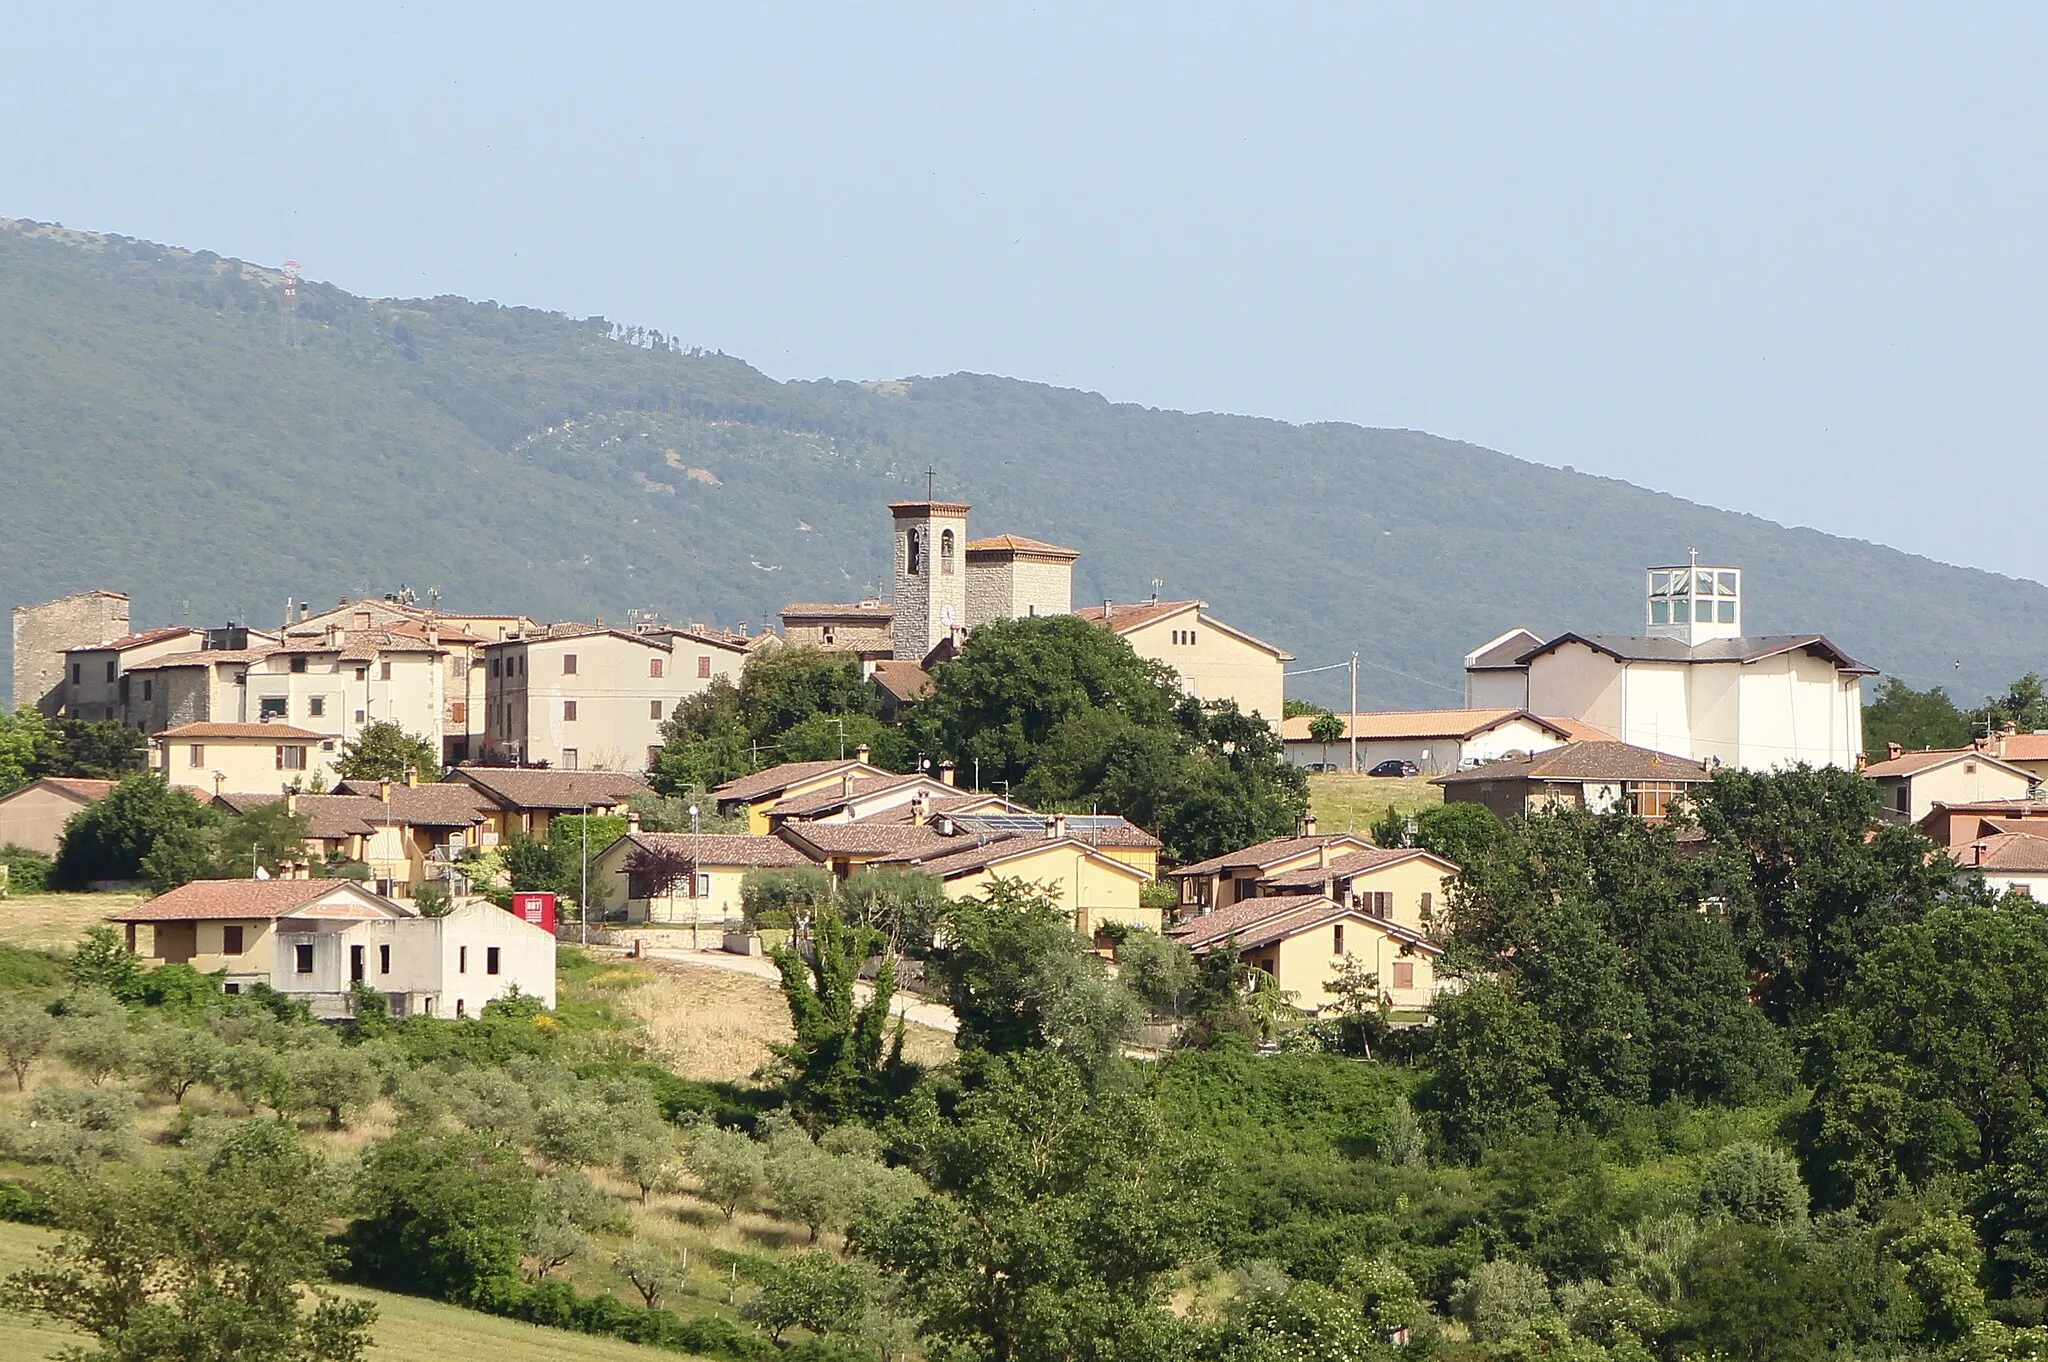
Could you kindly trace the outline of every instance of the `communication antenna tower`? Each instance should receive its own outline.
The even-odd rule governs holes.
[[[295,347],[297,343],[296,314],[301,265],[297,260],[285,260],[283,264],[284,276],[282,293],[285,324],[285,342],[288,347]]]

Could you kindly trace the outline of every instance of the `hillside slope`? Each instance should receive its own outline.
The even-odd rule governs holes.
[[[941,494],[972,501],[977,533],[1010,530],[1079,547],[1076,600],[1137,599],[1159,578],[1168,596],[1202,596],[1223,618],[1291,649],[1306,667],[1364,651],[1363,698],[1370,704],[1443,704],[1458,688],[1461,653],[1510,626],[1624,633],[1640,626],[1640,568],[1687,552],[1745,567],[1751,631],[1823,630],[1875,666],[1972,697],[2048,660],[2048,588],[1710,508],[1416,432],[1161,411],[1014,380],[968,375],[873,384],[773,381],[739,361],[591,320],[457,299],[371,300],[309,282],[288,329],[275,271],[122,238],[0,221],[0,605],[104,585],[131,592],[138,623],[278,618],[287,595],[318,602],[406,583],[466,608],[619,619],[629,607],[756,627],[789,599],[849,599],[886,572],[886,500],[921,493],[929,465]],[[1336,699],[1339,681],[1305,677],[1302,692]]]

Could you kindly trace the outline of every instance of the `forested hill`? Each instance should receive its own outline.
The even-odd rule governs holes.
[[[13,221],[0,231],[0,605],[104,585],[133,594],[137,624],[277,619],[287,595],[320,602],[406,583],[458,607],[620,620],[629,608],[758,627],[785,601],[850,599],[886,573],[887,500],[920,494],[930,465],[940,494],[973,502],[975,533],[1009,531],[1077,546],[1076,601],[1141,598],[1154,580],[1315,665],[1363,651],[1366,702],[1421,706],[1451,699],[1462,653],[1507,628],[1628,632],[1640,626],[1640,568],[1687,552],[1746,567],[1752,632],[1824,631],[1874,666],[1972,697],[2048,660],[2048,588],[1721,511],[1420,433],[1161,411],[1029,383],[967,374],[877,383],[773,381],[740,361],[597,320],[451,298],[376,301],[306,282],[288,328],[276,270],[121,238]],[[1333,699],[1340,683],[1325,675],[1300,688]]]

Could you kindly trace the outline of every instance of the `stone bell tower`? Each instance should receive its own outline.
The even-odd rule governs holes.
[[[894,533],[893,645],[896,658],[919,661],[944,639],[963,640],[967,626],[967,580],[964,562],[969,504],[926,500],[891,503]]]

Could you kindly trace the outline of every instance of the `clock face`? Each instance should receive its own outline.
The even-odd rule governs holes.
[[[943,626],[950,629],[955,623],[955,615],[953,607],[949,604],[942,604],[940,615],[941,621]]]

